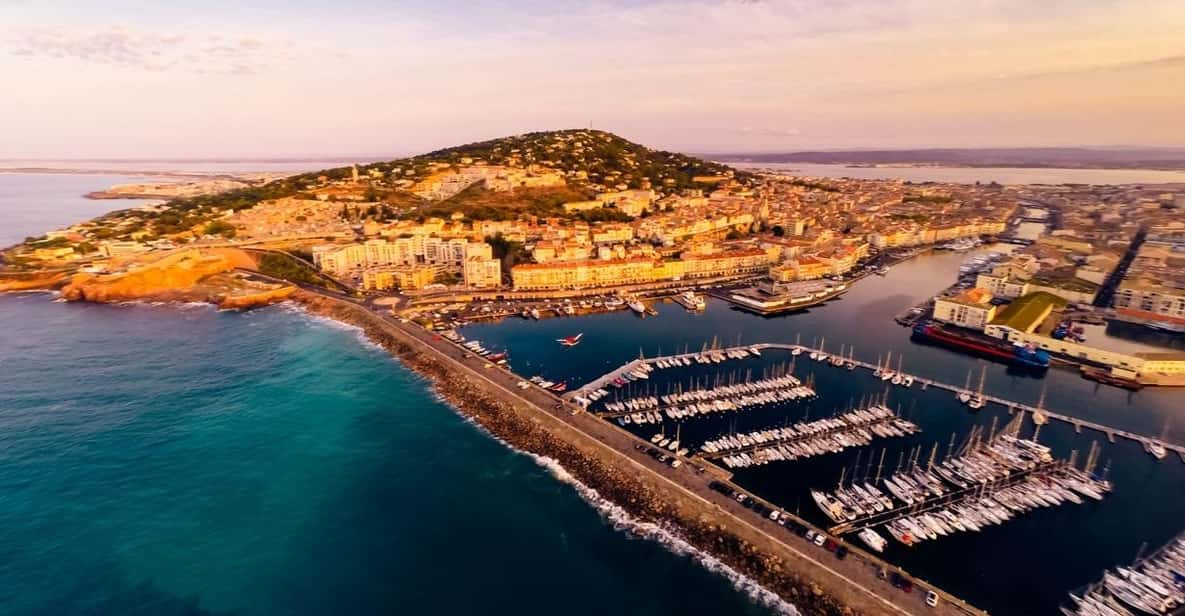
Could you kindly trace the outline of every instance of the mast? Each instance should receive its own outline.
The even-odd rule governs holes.
[[[1047,416],[1044,412],[1044,405],[1046,393],[1046,387],[1043,385],[1040,397],[1036,408],[1033,412],[1033,420],[1035,427],[1032,441],[1037,442],[1041,427],[1047,422]]]

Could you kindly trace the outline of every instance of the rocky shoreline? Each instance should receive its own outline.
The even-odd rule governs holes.
[[[844,604],[820,587],[789,570],[787,562],[738,536],[709,515],[698,514],[661,497],[636,473],[627,472],[598,453],[562,436],[539,419],[501,400],[442,362],[418,350],[389,331],[389,327],[366,309],[302,291],[292,297],[310,313],[358,327],[370,340],[386,349],[407,367],[429,380],[444,399],[496,437],[523,451],[553,459],[584,485],[640,520],[657,524],[670,530],[697,548],[711,554],[730,567],[751,578],[796,607],[800,613],[826,615],[855,614],[860,612]]]

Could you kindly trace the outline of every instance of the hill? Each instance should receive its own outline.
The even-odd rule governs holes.
[[[284,198],[329,201],[354,223],[360,218],[383,219],[457,214],[474,219],[508,219],[524,214],[580,217],[584,214],[565,214],[561,203],[589,199],[597,193],[631,189],[651,189],[662,195],[712,185],[706,178],[730,177],[745,185],[755,176],[722,164],[678,153],[650,149],[604,131],[578,129],[529,133],[452,147],[402,159],[293,175],[258,186],[174,200],[153,208],[113,212],[98,221],[92,239],[120,239],[171,236],[193,230],[233,233],[233,229],[209,223],[231,212],[249,209],[264,201]]]

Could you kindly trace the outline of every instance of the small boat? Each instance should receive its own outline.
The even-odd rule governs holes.
[[[1145,442],[1145,450],[1151,455],[1158,460],[1164,459],[1168,453],[1162,442],[1149,440]]]
[[[691,291],[685,291],[674,297],[675,301],[691,311],[703,311],[706,307],[706,302],[703,297],[697,295]]]
[[[538,321],[541,317],[539,310],[536,308],[532,308],[528,311],[531,318]]]
[[[557,340],[562,346],[568,347],[572,347],[578,345],[582,339],[583,333],[578,333],[577,335],[565,337]]]
[[[874,530],[870,528],[865,528],[858,533],[858,537],[870,548],[879,553],[883,551],[887,542],[885,539]]]
[[[567,385],[566,381],[562,381],[547,388],[551,391],[556,392],[562,392],[567,389]]]

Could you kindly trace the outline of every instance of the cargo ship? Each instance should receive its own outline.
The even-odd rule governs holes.
[[[1049,353],[1031,345],[997,340],[947,328],[933,322],[923,321],[913,328],[913,338],[965,351],[1021,367],[1033,369],[1047,369],[1051,360]]]

